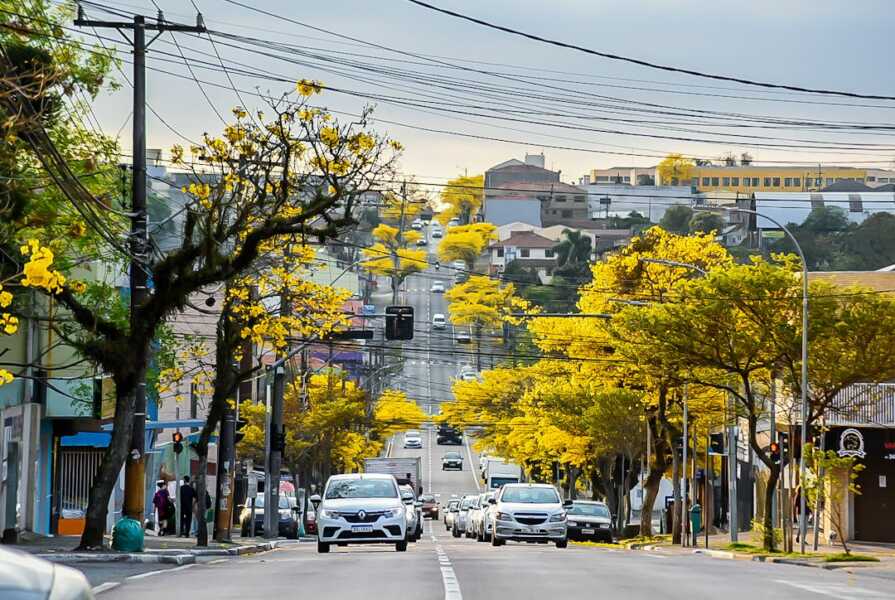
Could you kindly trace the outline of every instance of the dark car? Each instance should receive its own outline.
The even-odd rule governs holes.
[[[446,452],[442,458],[442,470],[463,470],[463,462],[462,455],[457,452]]]
[[[427,517],[435,520],[439,520],[439,505],[435,498],[435,496],[430,494],[424,494],[419,497],[419,499],[422,503],[422,514],[424,518]]]
[[[445,424],[440,424],[438,430],[436,439],[437,445],[462,445],[462,434],[459,429]]]
[[[613,543],[611,524],[611,515],[607,506],[601,502],[583,501],[575,500],[567,510],[567,524],[568,538],[575,540],[600,541],[608,543]]]
[[[278,523],[278,535],[292,539],[297,539],[299,535],[298,515],[294,498],[279,494]],[[255,504],[255,536],[262,534],[264,530],[264,518],[265,510],[263,493],[259,493],[256,497]],[[240,530],[243,537],[251,536],[251,505],[248,501],[240,515]]]

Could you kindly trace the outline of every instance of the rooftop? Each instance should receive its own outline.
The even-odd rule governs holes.
[[[495,242],[489,247],[496,248],[503,247],[540,248],[554,248],[555,242],[547,238],[529,231],[513,231],[511,235],[505,240]]]
[[[808,276],[809,281],[816,280],[827,280],[837,285],[847,287],[854,286],[867,287],[879,292],[884,293],[888,296],[895,296],[895,271],[842,271],[840,272],[809,272]]]

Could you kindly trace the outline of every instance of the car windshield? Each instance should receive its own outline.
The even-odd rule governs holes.
[[[370,479],[353,478],[349,479],[340,479],[332,480],[326,489],[325,498],[330,499],[355,498],[397,498],[397,493],[393,481],[386,479]]]
[[[448,452],[444,454],[444,458],[450,459],[454,459],[461,458],[461,455],[457,452]]]
[[[430,503],[435,501],[435,497],[434,496],[429,494],[426,494],[419,497],[422,502]]]
[[[465,510],[469,509],[472,505],[475,499],[473,498],[465,498],[461,501],[460,508],[461,510]]]
[[[544,503],[559,503],[560,499],[556,491],[552,488],[530,487],[505,487],[500,498],[502,502],[523,503],[539,504]]]
[[[455,500],[453,500],[448,503],[448,509],[451,510],[457,508],[459,505],[459,501]]]
[[[420,437],[420,433],[417,431],[407,431],[405,434],[405,438],[416,438]]]
[[[598,504],[573,503],[573,505],[566,510],[570,514],[586,516],[593,516],[610,518],[610,514],[606,506]]]
[[[291,505],[288,497],[281,495],[278,498],[278,504],[280,509],[285,509],[290,508]],[[256,509],[263,508],[265,502],[263,494],[260,494],[256,497],[255,506]]]

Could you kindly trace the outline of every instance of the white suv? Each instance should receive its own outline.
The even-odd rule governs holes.
[[[567,514],[565,508],[572,505],[572,500],[563,502],[555,487],[547,484],[518,483],[504,485],[493,499],[489,501],[492,505],[489,515],[492,527],[491,540],[493,546],[501,546],[508,540],[545,542],[555,542],[557,548],[565,548],[568,542],[567,531]]]
[[[394,477],[389,474],[343,474],[330,477],[326,485],[323,496],[315,495],[310,499],[316,508],[317,543],[318,553],[328,553],[331,544],[394,543],[397,551],[402,552],[407,550],[407,520],[398,485]]]

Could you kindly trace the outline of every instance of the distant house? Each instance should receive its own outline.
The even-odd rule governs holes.
[[[498,226],[517,221],[528,223],[535,226],[542,226],[541,201],[538,197],[541,184],[551,184],[560,185],[560,172],[544,169],[545,157],[541,155],[526,155],[524,162],[516,159],[509,160],[492,167],[485,172],[483,212],[484,220]]]
[[[556,242],[530,231],[515,231],[505,239],[492,243],[489,247],[489,263],[491,273],[502,273],[508,263],[518,261],[528,267],[536,269],[543,280],[549,276],[555,266],[556,260],[554,249]]]

